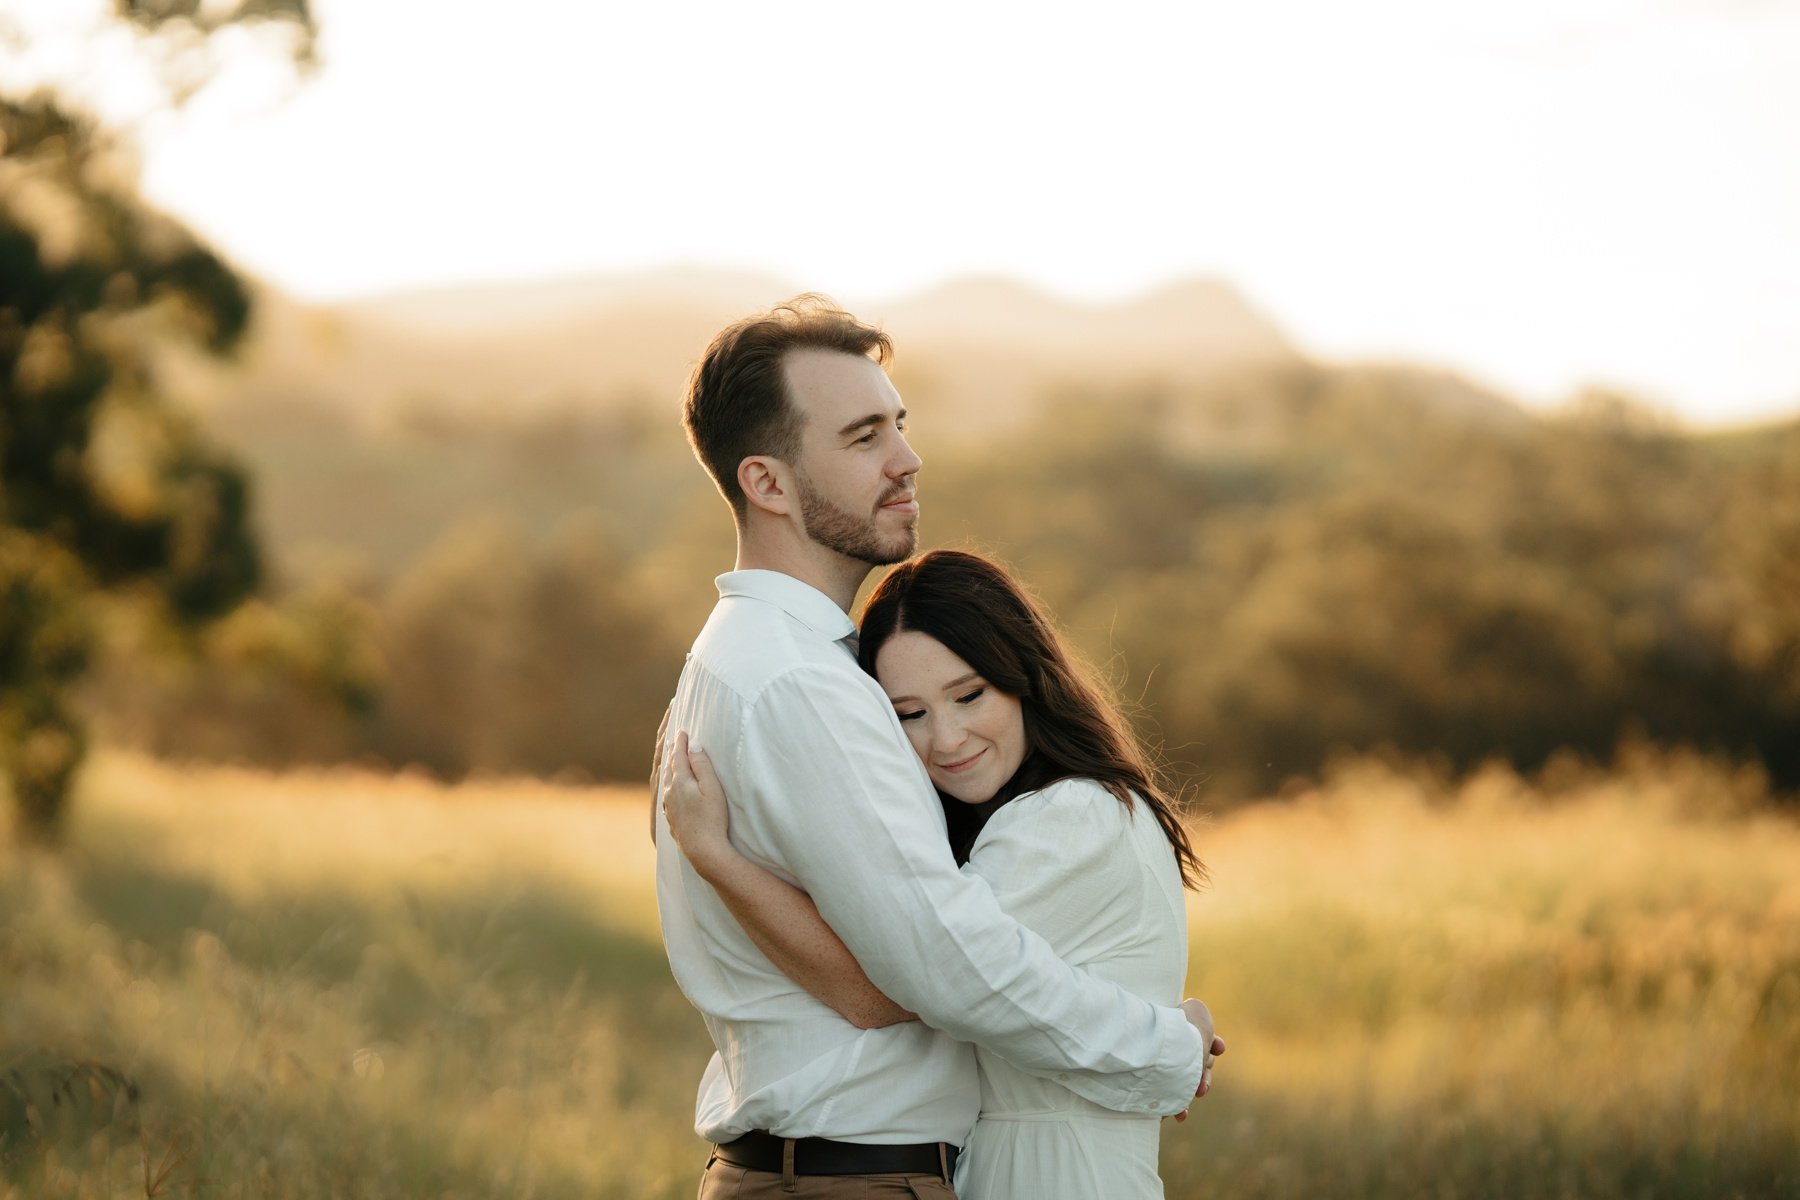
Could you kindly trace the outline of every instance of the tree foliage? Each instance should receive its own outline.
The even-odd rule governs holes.
[[[224,354],[239,340],[249,315],[249,293],[230,266],[179,226],[139,200],[123,135],[52,90],[0,97],[0,766],[13,794],[25,836],[53,840],[87,741],[70,692],[89,662],[97,596],[126,594],[155,606],[178,626],[218,618],[251,593],[262,572],[249,518],[249,486],[243,471],[181,410],[165,382],[167,360],[183,353]],[[307,18],[295,4],[143,4],[121,1],[116,16],[144,31],[147,53],[194,76],[193,54],[221,21]]]
[[[1229,401],[1146,390],[1068,394],[997,444],[945,435],[957,423],[918,389],[908,394],[922,454],[923,545],[971,545],[1011,562],[1131,705],[1177,769],[1219,804],[1319,772],[1340,752],[1389,747],[1463,770],[1497,757],[1529,770],[1567,749],[1602,760],[1633,739],[1692,744],[1763,764],[1779,787],[1800,789],[1800,587],[1792,578],[1800,536],[1800,426],[1701,436],[1668,426],[1617,397],[1592,396],[1553,416],[1447,404],[1433,380],[1405,370],[1322,367],[1232,382]],[[362,555],[356,605],[335,607],[339,643],[357,647],[371,703],[349,727],[323,702],[276,689],[242,706],[229,740],[207,706],[141,700],[142,745],[283,764],[302,752],[419,764],[437,773],[580,770],[600,778],[641,779],[648,740],[731,554],[730,524],[682,441],[672,408],[645,426],[609,410],[533,423],[516,413],[459,428],[315,431],[299,455],[290,424],[234,430],[272,496],[278,536]],[[221,667],[205,695],[243,694]]]

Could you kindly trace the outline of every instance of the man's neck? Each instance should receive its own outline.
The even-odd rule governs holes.
[[[796,545],[785,539],[753,538],[740,531],[736,563],[737,570],[762,569],[786,574],[818,589],[848,614],[857,592],[872,566],[836,553],[809,541]]]

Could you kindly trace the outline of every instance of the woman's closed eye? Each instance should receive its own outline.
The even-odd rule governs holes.
[[[978,687],[963,695],[956,697],[956,703],[963,705],[970,704],[979,699],[986,691],[986,687]]]
[[[903,712],[896,710],[896,717],[902,722],[912,721],[921,718],[924,714],[924,709]]]

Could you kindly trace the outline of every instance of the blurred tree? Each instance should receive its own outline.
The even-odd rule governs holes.
[[[170,637],[166,624],[114,607],[106,635],[78,690],[83,711],[91,715],[96,736],[158,756],[248,762],[275,768],[351,759],[367,751],[369,725],[385,675],[375,633],[377,619],[364,587],[322,571],[303,576],[305,583],[278,596],[257,596],[203,629]]]
[[[440,775],[459,776],[475,770],[502,771],[514,766],[510,735],[520,697],[516,683],[523,669],[518,620],[532,567],[518,527],[497,517],[468,517],[445,533],[392,588],[383,602],[383,653],[389,669],[377,723],[375,750],[396,764],[419,764]]]
[[[1370,487],[1342,493],[1316,505],[1293,505],[1257,537],[1249,572],[1208,622],[1213,643],[1205,653],[1175,659],[1159,684],[1176,727],[1205,738],[1208,763],[1244,767],[1260,786],[1317,769],[1335,749],[1392,745],[1411,752],[1447,755],[1460,767],[1497,753],[1525,763],[1540,761],[1560,745],[1605,741],[1591,698],[1610,692],[1615,664],[1606,653],[1604,610],[1566,587],[1552,565],[1498,554],[1431,498]]]
[[[518,748],[524,762],[533,770],[553,772],[571,767],[598,778],[633,778],[642,773],[668,695],[673,692],[682,659],[681,644],[620,569],[622,561],[598,513],[587,512],[571,517],[556,531],[532,575],[519,628],[525,640]]]
[[[1738,592],[1734,609],[1738,618],[1731,632],[1734,651],[1748,667],[1767,673],[1769,683],[1800,694],[1800,423],[1782,431],[1777,451],[1743,475],[1728,501],[1718,531],[1716,551]]]
[[[597,513],[568,518],[542,550],[530,549],[518,525],[492,517],[470,518],[449,531],[394,587],[384,603],[384,655],[389,671],[371,749],[391,762],[419,764],[452,777],[474,771],[554,774],[571,768],[597,778],[634,778],[641,774],[664,705],[680,668],[681,650],[653,608],[639,601]]]
[[[1733,749],[1755,751],[1781,785],[1800,788],[1800,422],[1758,439],[1764,452],[1732,478],[1708,544],[1707,569],[1693,595],[1694,606],[1716,626],[1734,659],[1744,670],[1762,703],[1740,727],[1748,744]]]
[[[1592,392],[1555,417],[1529,416],[1458,382],[1409,370],[1348,368],[1265,380],[1263,408],[1239,395],[1221,426],[1198,397],[1070,396],[1044,428],[1015,436],[1006,455],[941,455],[935,463],[927,541],[969,542],[1009,559],[1061,616],[1075,641],[1119,686],[1180,770],[1209,778],[1216,793],[1252,794],[1318,770],[1335,750],[1389,746],[1467,767],[1493,755],[1530,768],[1563,746],[1605,758],[1627,733],[1759,756],[1784,787],[1798,776],[1794,713],[1800,626],[1794,601],[1796,461],[1773,453],[1766,432],[1726,457],[1625,397]]]
[[[70,687],[87,666],[98,593],[129,593],[158,607],[179,626],[218,617],[251,592],[260,564],[248,522],[248,487],[238,467],[206,441],[166,394],[158,367],[179,350],[222,355],[239,339],[249,313],[249,293],[227,265],[174,223],[147,208],[136,195],[124,134],[84,111],[75,86],[40,79],[30,95],[0,94],[0,771],[9,783],[25,838],[54,841],[87,740],[70,702]],[[228,24],[277,22],[303,32],[290,48],[300,58],[310,53],[310,19],[303,0],[245,0],[237,5],[116,0],[112,19],[137,31],[144,56],[176,100],[199,88],[218,63],[210,55],[212,33]]]

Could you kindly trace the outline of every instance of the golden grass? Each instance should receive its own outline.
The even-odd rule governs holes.
[[[643,792],[505,781],[444,785],[349,771],[272,775],[103,755],[85,779],[70,851],[52,860],[0,846],[0,1083],[0,1200],[163,1195],[225,1197],[690,1196],[704,1152],[689,1129],[692,1091],[709,1049],[701,1024],[669,982],[657,940]],[[1237,812],[1199,831],[1215,884],[1192,900],[1193,990],[1209,1000],[1231,1045],[1214,1094],[1165,1134],[1164,1173],[1171,1197],[1681,1197],[1800,1196],[1800,826],[1768,805],[1757,779],[1695,758],[1644,752],[1615,776],[1560,766],[1532,781],[1496,769],[1460,783],[1370,760],[1348,765],[1312,791]],[[62,1077],[96,1093],[73,1108],[22,1110]],[[135,1102],[117,1100],[101,1067],[137,1082]]]
[[[1208,1128],[1193,1146],[1165,1138],[1165,1178],[1204,1174],[1237,1195],[1688,1196],[1800,1194],[1800,826],[1768,808],[1758,779],[1687,756],[1639,752],[1621,776],[1590,774],[1561,765],[1534,785],[1496,768],[1460,784],[1371,762],[1353,764],[1318,790],[1236,814],[1204,837],[1215,887],[1192,902],[1193,984],[1236,1036],[1220,1094],[1241,1124],[1231,1133]]]

